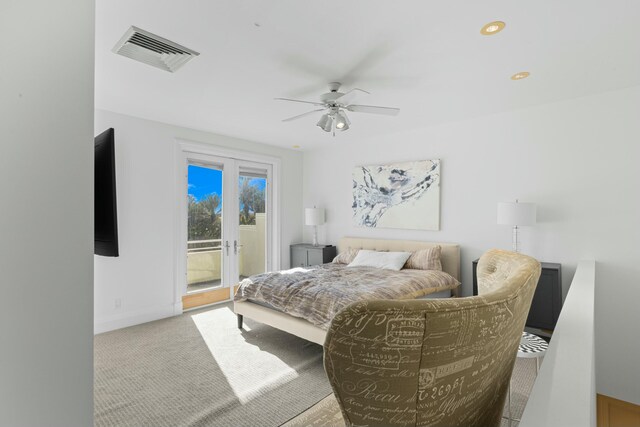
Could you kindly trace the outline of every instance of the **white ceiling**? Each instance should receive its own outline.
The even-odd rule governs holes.
[[[566,99],[640,84],[640,3],[636,0],[580,0],[390,1],[370,0],[348,1],[254,0],[250,1],[160,0],[96,0],[96,107],[149,119],[290,148],[294,144],[305,149],[421,127]],[[314,115],[283,124],[282,119],[314,109],[301,104],[272,100],[280,96],[316,101],[331,80],[344,82],[344,89],[358,87],[372,92],[359,98],[358,103],[402,108],[398,117],[351,113],[352,128],[334,138],[314,126],[319,117]],[[202,53],[174,75],[110,52],[112,48],[131,24]],[[496,19],[507,22],[505,30],[494,36],[480,36],[481,26]],[[509,77],[519,71],[531,71],[530,78],[513,82]]]

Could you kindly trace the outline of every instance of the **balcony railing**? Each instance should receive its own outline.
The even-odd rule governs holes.
[[[222,244],[222,239],[209,239],[205,240],[192,240],[187,242],[187,253],[201,252],[208,251],[217,250],[221,250]]]
[[[188,240],[187,245],[187,279],[188,289],[202,288],[211,285],[211,287],[219,286],[221,278],[223,265],[223,256],[222,249],[224,248],[222,239],[202,239],[200,240]],[[256,224],[240,226],[238,232],[238,248],[237,257],[233,257],[231,261],[237,262],[237,270],[240,277],[245,277],[264,272],[266,265],[266,219],[265,214],[256,214]],[[233,255],[233,242],[228,242],[232,245],[229,255]]]

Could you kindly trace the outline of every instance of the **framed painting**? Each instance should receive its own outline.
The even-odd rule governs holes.
[[[368,166],[359,166],[353,169],[353,218],[356,225],[366,227],[426,230],[439,230],[440,224],[440,159],[418,161]]]

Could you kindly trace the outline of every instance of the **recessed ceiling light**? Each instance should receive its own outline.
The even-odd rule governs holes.
[[[504,29],[506,24],[504,22],[500,21],[495,21],[489,23],[482,27],[481,32],[481,34],[486,35],[491,35],[496,34]]]
[[[293,145],[292,148],[297,149],[301,148],[300,147],[299,145]]]
[[[514,74],[511,78],[513,80],[520,80],[526,78],[530,76],[530,73],[525,71]]]

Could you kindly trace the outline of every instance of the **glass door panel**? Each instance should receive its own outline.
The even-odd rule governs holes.
[[[186,227],[186,239],[181,242],[181,254],[186,253],[186,257],[181,259],[178,275],[181,285],[183,307],[192,308],[231,299],[239,281],[249,276],[269,271],[273,262],[272,239],[272,201],[271,182],[273,170],[273,165],[198,153],[189,153],[186,157],[184,182],[182,227]]]
[[[267,254],[268,226],[269,222],[267,216],[267,171],[244,171],[240,168],[238,179],[239,220],[237,257],[239,278],[241,280],[249,276],[265,272],[267,268]]]
[[[189,164],[187,178],[188,182],[187,241],[187,294],[222,287],[224,274],[223,249],[222,241],[223,235],[223,193],[222,189],[223,179],[223,168],[210,165]]]

